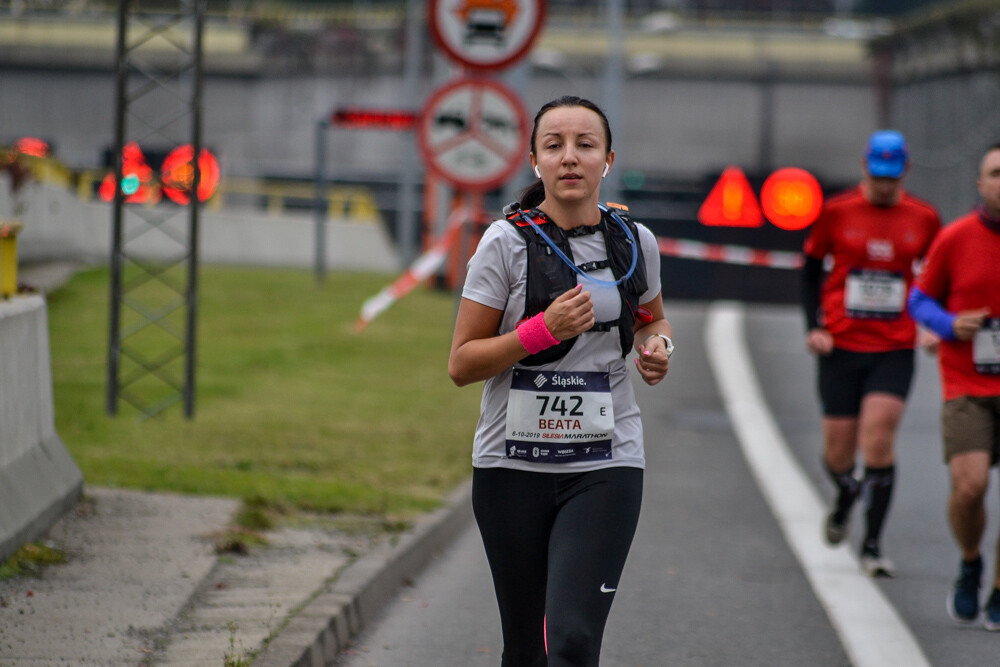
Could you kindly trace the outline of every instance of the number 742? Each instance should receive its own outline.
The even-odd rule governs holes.
[[[539,416],[543,416],[547,414],[557,414],[563,417],[568,416],[583,416],[582,406],[583,398],[577,395],[571,395],[566,397],[542,395],[536,395],[536,400],[541,401],[541,406],[539,412]]]

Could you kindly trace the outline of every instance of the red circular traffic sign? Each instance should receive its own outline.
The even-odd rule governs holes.
[[[455,81],[437,90],[427,102],[421,112],[418,133],[418,145],[425,162],[432,171],[455,186],[478,191],[490,190],[506,181],[527,158],[529,135],[527,115],[517,95],[501,83],[486,79],[467,78]]]
[[[544,20],[546,5],[545,0],[430,0],[428,10],[431,31],[436,44],[452,58],[467,67],[487,70],[504,68],[523,57],[536,39]]]

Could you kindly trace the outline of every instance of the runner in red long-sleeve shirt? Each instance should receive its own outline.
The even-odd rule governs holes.
[[[807,348],[817,356],[819,393],[823,411],[824,464],[837,489],[837,499],[825,523],[825,536],[829,544],[837,545],[846,537],[850,511],[859,495],[866,500],[866,530],[861,547],[861,567],[869,576],[893,576],[893,564],[881,554],[880,535],[889,508],[895,479],[894,440],[914,371],[915,325],[906,312],[906,298],[916,263],[924,256],[941,224],[934,207],[901,190],[909,162],[906,142],[899,132],[885,130],[872,133],[863,162],[864,178],[858,187],[829,199],[806,240],[802,298],[807,322]],[[859,449],[865,465],[861,481],[853,474]]]

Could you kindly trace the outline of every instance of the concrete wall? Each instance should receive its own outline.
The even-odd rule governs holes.
[[[0,302],[0,561],[5,560],[24,543],[40,536],[76,501],[82,490],[83,480],[81,472],[68,453],[55,430],[46,305],[41,296],[26,296]]]

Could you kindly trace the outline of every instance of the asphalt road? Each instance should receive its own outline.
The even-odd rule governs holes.
[[[668,303],[665,310],[674,327],[677,349],[666,384],[651,389],[637,383],[646,432],[647,466],[642,517],[605,635],[601,664],[627,667],[733,665],[833,667],[843,665],[914,665],[914,654],[927,665],[943,666],[998,664],[1000,634],[954,624],[945,614],[944,599],[959,562],[945,519],[947,476],[940,454],[938,377],[934,359],[920,353],[916,381],[898,441],[898,488],[884,539],[884,552],[898,564],[898,578],[871,582],[851,568],[832,579],[802,563],[794,542],[819,544],[820,522],[811,520],[805,527],[783,528],[762,488],[780,499],[791,483],[764,465],[755,478],[714,376],[704,342],[709,304]],[[337,664],[341,667],[422,667],[498,665],[500,657],[499,621],[488,570],[476,528],[472,526],[386,609]],[[731,335],[744,340],[764,398],[785,445],[809,487],[825,505],[833,495],[820,467],[819,415],[814,390],[813,361],[804,351],[801,316],[792,306],[746,306],[743,337],[737,329]],[[875,652],[886,627],[896,624],[913,645],[909,650]],[[842,561],[856,554],[862,521],[857,509],[849,545],[833,550]],[[997,532],[995,485],[984,552],[990,564]],[[875,598],[861,598],[861,614],[841,602],[856,587],[870,589]],[[867,600],[888,601],[887,611]]]

